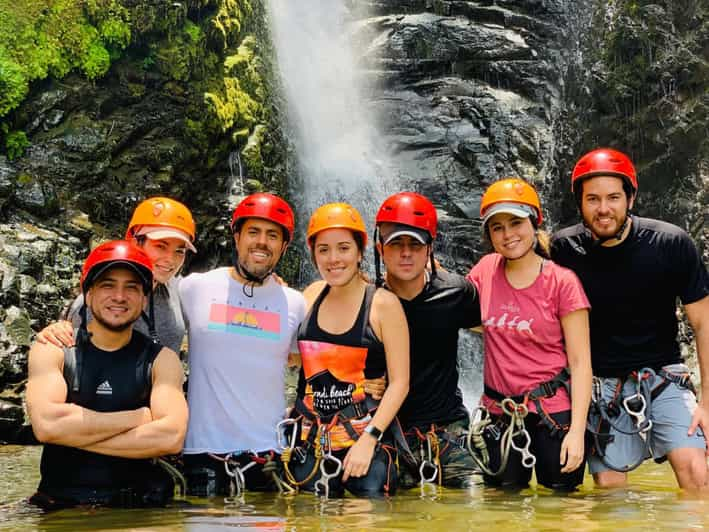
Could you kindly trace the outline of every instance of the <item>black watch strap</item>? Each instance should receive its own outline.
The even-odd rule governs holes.
[[[382,440],[383,433],[382,431],[371,423],[365,427],[364,432],[372,436],[378,441]]]

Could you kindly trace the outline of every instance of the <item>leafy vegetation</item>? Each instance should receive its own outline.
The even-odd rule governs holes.
[[[0,118],[16,107],[27,95],[31,81],[51,76],[61,79],[74,69],[81,71],[90,79],[97,79],[106,73],[110,65],[111,57],[117,57],[130,41],[129,12],[116,0],[18,0],[0,3]]]

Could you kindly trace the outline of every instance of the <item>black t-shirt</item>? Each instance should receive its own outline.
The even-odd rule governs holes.
[[[685,304],[696,302],[709,294],[707,270],[694,243],[681,228],[665,222],[633,216],[630,234],[618,246],[604,247],[594,241],[589,231],[581,224],[558,231],[552,239],[552,257],[555,262],[574,271],[581,281],[591,304],[590,321],[592,363],[594,374],[603,377],[621,377],[645,367],[658,369],[664,365],[682,361],[677,340],[678,327],[676,313],[677,297]]]
[[[413,300],[400,299],[408,321],[410,336],[410,386],[408,395],[399,412],[399,418],[405,430],[412,427],[429,428],[432,423],[442,425],[467,418],[468,414],[458,384],[459,375],[457,364],[458,339],[459,329],[474,327],[481,323],[478,295],[475,287],[462,276],[450,272],[440,271]]]

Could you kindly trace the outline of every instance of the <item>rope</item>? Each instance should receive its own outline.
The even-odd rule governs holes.
[[[175,484],[175,489],[184,497],[187,493],[187,483],[185,478],[179,470],[171,464],[162,458],[155,458],[154,462],[161,467],[172,477]]]
[[[499,405],[505,414],[510,417],[510,422],[500,438],[500,467],[494,471],[489,467],[489,453],[483,435],[485,430],[492,422],[489,411],[483,406],[477,408],[481,413],[481,418],[479,422],[472,421],[466,439],[466,448],[476,464],[488,476],[496,477],[503,474],[508,464],[510,452],[512,449],[522,454],[522,466],[530,468],[536,464],[536,458],[529,450],[531,439],[524,425],[524,419],[528,413],[528,408],[525,403],[518,403],[507,397]],[[515,444],[514,437],[524,437],[524,445]],[[475,449],[479,450],[481,455],[479,457]]]

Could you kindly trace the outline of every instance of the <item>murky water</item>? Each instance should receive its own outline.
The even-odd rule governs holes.
[[[256,530],[279,531],[308,530],[425,530],[429,531],[491,529],[500,531],[539,530],[591,531],[596,530],[681,530],[702,529],[709,526],[709,500],[680,494],[668,465],[646,464],[632,474],[628,489],[604,491],[594,489],[589,476],[580,492],[561,497],[543,488],[532,487],[514,495],[477,485],[465,490],[443,489],[437,494],[423,495],[416,489],[401,493],[389,500],[369,500],[350,498],[338,500],[320,501],[308,494],[286,497],[269,494],[246,493],[243,504],[226,506],[222,500],[189,499],[176,502],[172,508],[153,510],[115,510],[111,509],[67,510],[44,515],[22,501],[34,491],[38,477],[39,447],[7,447],[0,447],[0,530],[45,530],[68,531],[91,530],[126,530],[141,531],[172,530],[204,531],[221,530]]]

